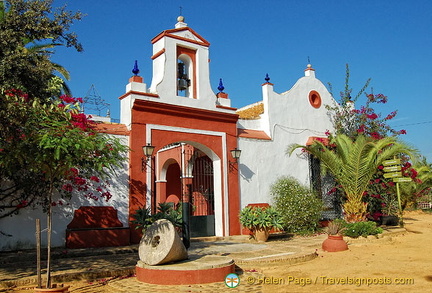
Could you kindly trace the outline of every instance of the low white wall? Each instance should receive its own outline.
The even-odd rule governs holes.
[[[71,200],[64,205],[57,205],[53,207],[53,220],[52,247],[61,247],[65,245],[66,228],[73,218],[73,212],[81,206],[112,206],[118,210],[118,217],[125,227],[129,226],[128,221],[129,196],[128,185],[128,162],[126,161],[120,169],[110,176],[108,190],[112,194],[112,198],[108,202],[100,199],[96,201],[92,199],[87,199],[81,194],[74,194]],[[23,208],[18,215],[0,219],[0,251],[4,251],[26,249],[33,249],[36,245],[35,230],[35,222],[38,217],[41,221],[41,230],[45,229],[47,226],[46,216],[41,209]],[[42,235],[42,245],[46,247],[46,231]],[[122,137],[123,142],[128,145],[128,138]]]

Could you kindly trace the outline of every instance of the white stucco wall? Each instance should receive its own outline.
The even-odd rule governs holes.
[[[61,247],[65,245],[66,226],[70,223],[73,217],[73,212],[81,206],[112,206],[118,210],[118,217],[125,227],[129,226],[128,221],[129,194],[128,187],[128,161],[125,161],[122,168],[117,169],[115,173],[110,176],[108,190],[112,194],[112,198],[108,202],[100,199],[97,201],[85,198],[82,194],[75,194],[67,204],[53,207],[53,220],[52,247]],[[3,251],[35,248],[36,243],[35,234],[35,221],[38,217],[41,222],[41,230],[47,227],[46,220],[46,216],[41,209],[36,209],[26,208],[21,210],[19,214],[9,217],[0,219],[0,231],[11,236],[7,236],[0,233],[0,251]],[[117,136],[125,145],[129,145],[128,137],[122,136]],[[46,247],[46,231],[42,235],[42,245]]]
[[[299,79],[289,91],[279,94],[273,91],[273,86],[269,84],[263,85],[263,92],[264,112],[258,120],[239,120],[239,128],[244,128],[264,131],[270,136],[271,140],[263,140],[239,137],[239,147],[242,151],[240,161],[240,174],[241,208],[251,203],[273,203],[270,194],[270,187],[279,177],[289,175],[295,177],[302,183],[309,186],[309,163],[306,155],[299,150],[289,156],[285,153],[289,145],[294,143],[305,144],[310,136],[325,137],[325,132],[332,129],[332,125],[327,114],[325,104],[333,104],[333,99],[325,87],[315,76],[314,72]],[[317,109],[312,106],[309,101],[309,94],[313,89],[320,94],[322,101],[321,107]]]
[[[185,31],[171,32],[159,39],[153,44],[153,54],[161,54],[153,60],[153,73],[151,85],[147,92],[159,95],[159,99],[152,99],[153,101],[195,108],[199,108],[228,113],[233,113],[232,109],[217,108],[217,97],[211,87],[210,80],[209,57],[209,47],[205,44],[189,30],[183,30]],[[192,84],[189,90],[193,90],[193,85],[196,85],[196,97],[188,97],[178,96],[176,87],[177,83],[177,48],[181,47],[195,51],[195,80],[191,75],[190,77]],[[230,107],[232,102],[228,99],[223,99],[220,103],[226,107]],[[170,37],[171,34],[177,37],[181,39]]]

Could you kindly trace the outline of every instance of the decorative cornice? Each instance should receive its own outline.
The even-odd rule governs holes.
[[[170,115],[175,116],[179,116],[189,118],[193,118],[216,121],[235,123],[238,121],[238,115],[233,113],[227,113],[216,111],[209,110],[176,105],[157,102],[153,101],[145,100],[140,100],[136,99],[132,108],[132,109],[138,111],[147,111],[155,113],[161,113]],[[222,108],[228,108],[227,106]]]
[[[158,52],[156,53],[152,56],[151,57],[152,61],[153,60],[165,53],[165,48],[162,49]]]
[[[238,108],[229,107],[220,105],[216,105],[216,108],[224,109],[229,110],[236,111],[237,109]]]
[[[182,28],[166,30],[162,32],[150,41],[153,45],[155,43],[159,40],[164,37],[168,37],[196,44],[208,47],[210,46],[210,43],[192,29],[188,27],[184,27]],[[189,31],[201,41],[198,41],[190,39],[175,35],[173,33],[182,31],[186,31],[185,30]]]
[[[150,93],[146,93],[135,91],[130,91],[126,93],[119,97],[120,101],[121,100],[126,97],[133,94],[136,95],[145,96],[150,97],[159,98],[159,95]]]

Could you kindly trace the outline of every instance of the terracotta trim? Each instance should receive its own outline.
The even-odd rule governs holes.
[[[238,128],[237,131],[239,139],[240,138],[247,138],[263,140],[271,140],[271,139],[264,131],[247,129]]]
[[[267,85],[271,85],[272,86],[275,84],[268,82],[264,83],[263,82],[262,86]]]
[[[303,71],[314,71],[316,70],[312,68],[308,68]]]
[[[228,94],[223,92],[220,92],[215,95],[219,98],[225,99],[228,99]]]
[[[321,107],[322,101],[320,94],[317,91],[313,90],[309,92],[309,97],[308,95],[309,102],[311,106],[317,109]]]
[[[143,83],[143,77],[135,75],[133,76],[129,79],[129,82],[134,82]]]
[[[156,53],[152,56],[151,57],[152,60],[156,59],[156,58],[165,53],[165,48],[162,49],[158,52]]]
[[[316,141],[318,141],[322,143],[327,146],[329,143],[329,139],[326,137],[320,137],[313,136],[309,137],[306,143],[306,146],[310,146],[311,145]]]
[[[120,101],[121,100],[126,97],[132,94],[136,95],[152,97],[159,98],[159,95],[150,93],[146,93],[135,91],[130,91],[126,93],[119,97]]]
[[[210,44],[201,42],[194,40],[182,37],[175,35],[169,35],[171,34],[165,36],[170,37],[171,37],[171,38],[180,40],[195,44],[204,46],[209,47]]]
[[[150,111],[156,113],[163,113],[169,115],[185,117],[193,118],[197,118],[205,120],[219,121],[235,123],[238,121],[238,115],[236,114],[226,113],[215,111],[203,109],[186,107],[177,105],[169,104],[146,100],[135,100],[134,104],[132,109],[138,111]]]
[[[220,105],[216,105],[216,108],[224,109],[236,111],[237,109],[238,108],[229,107]],[[238,116],[237,113],[236,115]]]
[[[184,27],[182,28],[166,30],[162,32],[150,41],[153,45],[155,43],[159,40],[164,37],[169,37],[189,42],[208,47],[210,46],[210,43],[192,29],[188,27]],[[189,31],[199,39],[202,41],[198,41],[182,37],[175,35],[171,34],[173,33],[181,31],[185,31],[183,30],[187,30]]]

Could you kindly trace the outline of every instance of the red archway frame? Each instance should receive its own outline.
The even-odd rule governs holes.
[[[134,213],[136,209],[145,205],[147,189],[154,190],[153,185],[156,179],[153,171],[150,179],[142,169],[142,154],[141,147],[150,142],[155,148],[155,152],[169,144],[182,141],[195,142],[212,150],[223,162],[221,166],[227,166],[229,158],[226,154],[237,146],[237,114],[199,109],[144,100],[136,99],[132,111],[132,126],[130,136],[130,180],[131,184],[130,188],[129,215]],[[240,223],[238,217],[240,206],[240,194],[238,178],[239,174],[238,168],[221,169],[227,181],[222,180],[222,206],[228,205],[227,210],[222,209],[222,227],[225,236],[240,234]],[[131,233],[131,243],[138,243],[141,237],[132,226]],[[170,131],[169,126],[178,128],[185,131]],[[213,132],[224,133],[223,137],[219,135],[209,135]],[[152,125],[150,132],[147,135],[147,128],[148,124]],[[146,137],[151,137],[151,141],[147,141]]]

